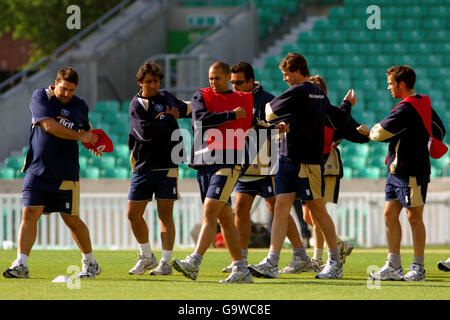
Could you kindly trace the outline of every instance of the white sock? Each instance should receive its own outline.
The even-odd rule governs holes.
[[[153,253],[151,249],[150,242],[146,242],[148,243],[140,244],[138,242],[139,251],[140,249],[140,254],[144,256],[149,258],[152,257]]]
[[[25,266],[28,266],[28,256],[24,254],[20,253],[18,253],[16,262],[20,265],[21,264]]]
[[[87,254],[82,253],[82,258],[86,260],[91,263],[95,263],[96,261],[96,260],[93,255],[93,252],[91,252]]]
[[[161,260],[171,261],[172,259],[172,255],[173,251],[171,250],[162,250],[162,256]]]
[[[324,249],[322,248],[314,248],[314,254],[313,259],[319,260],[318,259],[322,260],[323,256],[323,253]]]

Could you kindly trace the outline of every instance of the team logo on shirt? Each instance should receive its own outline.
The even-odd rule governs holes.
[[[73,129],[74,125],[74,122],[72,122],[69,120],[65,118],[61,117],[57,117],[57,119],[59,122],[61,124],[66,127],[70,129]]]
[[[71,112],[65,109],[61,109],[61,114],[63,117],[67,117],[70,113]]]
[[[157,112],[162,112],[163,110],[163,106],[160,104],[156,104],[155,109]]]

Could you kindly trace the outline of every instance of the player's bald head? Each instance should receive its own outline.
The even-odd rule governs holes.
[[[230,73],[230,68],[228,64],[224,62],[220,61],[216,61],[211,65],[209,70],[212,71],[220,71],[223,75],[228,76]]]

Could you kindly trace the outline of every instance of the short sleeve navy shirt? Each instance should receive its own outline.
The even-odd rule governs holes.
[[[76,131],[83,130],[88,131],[91,129],[88,117],[88,107],[85,101],[75,96],[66,104],[59,101],[53,93],[52,87],[35,90],[32,96],[29,107],[31,112],[32,120],[32,124],[29,142],[29,149],[26,160],[25,168],[26,172],[35,175],[49,179],[79,181],[79,150],[77,141],[59,138],[45,131],[39,124],[40,121],[52,118],[61,124],[68,128]]]

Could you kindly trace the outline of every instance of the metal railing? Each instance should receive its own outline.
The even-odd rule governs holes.
[[[384,203],[384,193],[341,193],[339,203],[335,205],[327,205],[328,212],[333,220],[338,234],[345,239],[352,241],[355,245],[363,247],[387,246],[383,213]],[[81,194],[80,205],[80,217],[89,227],[93,248],[114,249],[136,249],[136,241],[129,226],[126,214],[127,193],[121,194]],[[426,245],[450,245],[450,191],[441,193],[429,193],[423,216],[427,232]],[[180,200],[175,202],[173,214],[176,233],[174,248],[191,248],[195,246],[194,239],[191,235],[193,227],[202,221],[202,205],[199,193],[180,193]],[[0,194],[0,247],[17,246],[18,234],[22,213],[22,194]],[[57,214],[42,215],[39,224],[35,248],[50,249],[76,248],[76,244],[72,238],[70,232]],[[149,227],[150,239],[153,248],[161,248],[160,227],[156,210],[156,201],[148,202],[144,217]],[[264,201],[254,202],[254,209],[252,215],[252,222],[268,224],[269,215]],[[399,219],[402,226],[402,246],[409,246],[413,244],[412,234],[406,214],[403,211]],[[293,218],[297,221],[296,215],[292,214]],[[233,204],[235,199],[232,194]]]

